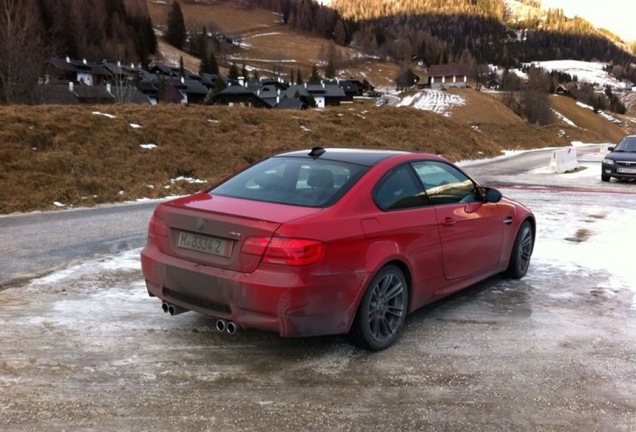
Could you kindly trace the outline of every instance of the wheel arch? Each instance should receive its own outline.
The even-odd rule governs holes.
[[[411,308],[413,292],[412,291],[413,287],[412,280],[412,275],[409,267],[404,260],[397,258],[393,258],[382,263],[371,273],[365,285],[357,297],[355,304],[352,305],[352,309],[356,312],[351,315],[347,324],[347,331],[350,330],[358,310],[366,292],[369,288],[369,286],[374,277],[387,266],[392,265],[398,268],[404,276],[407,284],[407,310],[409,314],[411,313],[410,306]]]
[[[370,351],[379,351],[389,347],[395,342],[404,326],[405,319],[410,314],[409,307],[411,303],[411,274],[407,264],[399,259],[390,259],[377,268],[362,291],[362,295],[357,304],[354,318],[349,326],[348,336],[354,345]],[[400,278],[406,286],[402,290],[402,294],[396,293],[386,297],[386,292],[396,285],[386,286],[383,282],[387,275],[400,273]],[[391,307],[400,309],[400,314],[396,314],[396,309],[389,311]],[[376,300],[372,303],[373,296],[378,296]]]

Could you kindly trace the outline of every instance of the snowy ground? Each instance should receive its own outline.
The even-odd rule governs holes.
[[[249,332],[233,337],[215,332],[213,322],[193,312],[172,317],[162,314],[159,302],[147,296],[140,270],[138,249],[79,264],[0,293],[0,305],[4,318],[0,333],[0,431],[110,431],[114,430],[249,431],[477,430],[486,431],[519,430],[635,431],[636,423],[636,272],[631,251],[636,241],[636,184],[615,184],[611,191],[600,191],[599,154],[582,161],[583,170],[570,174],[553,174],[542,168],[521,174],[549,180],[546,187],[506,186],[503,193],[528,205],[537,215],[538,229],[535,252],[528,275],[519,282],[494,278],[410,316],[402,339],[391,349],[373,355],[353,349],[343,338],[282,339],[271,333]],[[574,183],[587,186],[585,190],[553,187]]]
[[[407,106],[411,106],[417,109],[431,111],[445,116],[450,118],[451,113],[449,110],[454,106],[465,105],[466,101],[464,97],[457,94],[453,94],[440,90],[423,90],[413,95],[405,97],[397,104],[398,107]]]
[[[627,85],[619,81],[605,71],[606,63],[569,60],[556,60],[530,63],[549,71],[556,71],[568,73],[578,81],[597,85],[603,89],[607,86],[622,90],[627,89]],[[453,94],[440,90],[423,90],[411,95],[404,97],[396,106],[411,106],[418,109],[432,111],[450,118],[452,106],[463,105],[467,102],[461,95]],[[609,113],[601,112],[600,115],[613,122],[622,123]],[[556,115],[568,124],[575,125],[569,120],[560,113],[555,111]],[[527,74],[517,69],[512,72],[527,80]],[[380,89],[385,92],[393,94],[398,93],[390,89]],[[593,109],[589,106],[581,105],[585,108]]]

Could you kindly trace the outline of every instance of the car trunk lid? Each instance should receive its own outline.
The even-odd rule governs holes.
[[[158,214],[167,226],[169,232],[168,251],[163,251],[170,255],[204,265],[247,273],[253,272],[259,264],[262,256],[242,252],[243,245],[247,239],[255,237],[261,238],[271,238],[279,227],[284,223],[321,211],[321,209],[287,205],[211,195],[206,193],[200,193],[195,195],[179,199],[162,205]]]

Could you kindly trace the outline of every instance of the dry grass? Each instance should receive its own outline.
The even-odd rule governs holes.
[[[577,128],[557,127],[540,128],[520,123],[508,125],[496,121],[480,123],[478,131],[471,127],[472,120],[456,114],[450,119],[431,113],[408,108],[378,108],[355,104],[321,111],[287,111],[241,108],[168,105],[150,106],[115,105],[95,107],[25,106],[0,107],[0,213],[55,209],[56,200],[68,206],[85,206],[147,197],[152,198],[193,192],[205,186],[172,180],[182,176],[205,180],[210,184],[250,163],[276,152],[315,146],[339,146],[406,149],[441,154],[452,160],[471,159],[498,155],[502,149],[517,149],[565,145],[576,139],[592,140],[590,133]],[[156,144],[156,149],[142,149],[141,144]],[[112,114],[114,119],[93,112]]]
[[[209,28],[213,27],[224,33],[241,37],[243,41],[250,48],[236,48],[230,55],[231,61],[259,70],[262,75],[272,75],[278,73],[288,76],[290,70],[300,68],[306,80],[313,65],[321,63],[321,52],[326,51],[330,43],[322,38],[292,30],[288,27],[280,24],[278,15],[258,8],[249,9],[241,8],[231,1],[218,1],[205,5],[180,3],[187,24],[199,28],[204,24]],[[394,86],[394,79],[399,73],[399,67],[392,63],[356,58],[357,52],[351,48],[337,47],[341,52],[342,62],[337,74],[342,78],[354,77],[367,80],[376,86],[387,87]],[[173,65],[178,65],[179,57],[183,55],[185,67],[193,71],[198,72],[200,60],[160,42],[160,51],[164,54],[158,56],[157,60]],[[165,3],[159,3],[149,0],[148,5],[150,15],[155,25],[164,26],[170,6]],[[221,65],[223,70],[227,70],[230,62]]]
[[[586,129],[590,132],[599,135],[604,138],[604,142],[616,143],[626,134],[625,130],[617,125],[606,120],[591,110],[580,107],[573,98],[562,96],[555,96],[549,99],[554,109],[559,112],[578,126]]]

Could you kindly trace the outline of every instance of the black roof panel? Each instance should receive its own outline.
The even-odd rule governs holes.
[[[390,157],[401,154],[408,153],[403,151],[385,150],[358,149],[350,148],[325,148],[325,152],[318,159],[322,159],[340,161],[367,166],[371,166]],[[276,155],[276,157],[295,157],[311,159],[309,155],[311,149],[294,151]]]

